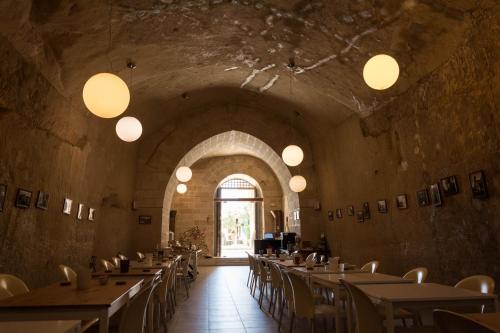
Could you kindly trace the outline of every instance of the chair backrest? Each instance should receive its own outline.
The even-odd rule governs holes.
[[[307,256],[305,261],[307,262],[311,261],[315,261],[316,259],[317,254],[318,253],[314,252],[312,253]]]
[[[59,268],[63,275],[65,279],[73,284],[76,284],[77,282],[77,274],[73,269],[68,266],[63,265],[59,265]]]
[[[191,260],[192,256],[192,252],[190,252],[184,257],[184,261],[182,261],[182,272],[184,277],[188,277],[189,271],[189,267]]]
[[[176,260],[174,260],[170,268],[168,280],[168,288],[172,290],[173,289],[175,288],[175,283],[176,278],[175,277],[177,270],[178,261]]]
[[[267,280],[267,271],[265,267],[265,264],[264,260],[259,259],[258,262],[258,268],[259,276],[262,282]]]
[[[143,260],[145,257],[145,255],[141,252],[137,251],[136,253],[139,260]]]
[[[404,274],[403,279],[406,279],[414,281],[416,283],[420,284],[425,282],[428,275],[428,269],[425,267],[419,267],[411,270]]]
[[[292,288],[293,293],[294,305],[294,312],[296,317],[303,318],[307,318],[311,319],[314,318],[314,309],[315,305],[313,296],[306,282],[300,277],[294,274],[287,274]]]
[[[151,295],[154,289],[158,285],[152,285],[144,288],[135,296],[128,302],[122,315],[119,327],[119,333],[144,333],[145,322],[145,318],[147,306]]]
[[[116,268],[119,268],[120,266],[120,258],[118,257],[112,257],[111,260],[113,264]]]
[[[115,265],[114,265],[109,261],[105,259],[101,259],[101,263],[105,270],[108,271],[106,270],[111,270],[115,269]]]
[[[273,288],[281,288],[283,285],[283,281],[281,275],[280,270],[276,264],[274,263],[269,262],[268,264],[269,266],[271,279],[271,283]]]
[[[433,315],[435,324],[441,333],[495,333],[496,331],[482,324],[477,322],[472,319],[454,312],[443,310],[435,310]]]
[[[493,293],[495,288],[495,281],[491,277],[484,275],[475,275],[465,278],[459,282],[454,286],[457,288],[461,288],[482,293]]]
[[[373,260],[375,261],[371,261],[362,266],[360,270],[365,272],[376,273],[377,270],[379,265],[379,261]]]
[[[384,328],[382,319],[379,315],[377,309],[368,296],[356,286],[341,279],[341,282],[348,292],[349,297],[351,298],[354,309],[354,316],[357,327],[357,333],[380,333],[384,332]]]
[[[118,258],[121,260],[127,260],[128,258],[124,255],[122,254],[118,254]]]
[[[0,274],[0,300],[12,296],[29,292],[29,290],[25,283],[20,279],[13,275],[5,274]]]
[[[247,253],[248,257],[249,265],[250,270],[253,271],[254,269],[253,260],[253,256],[251,254]]]

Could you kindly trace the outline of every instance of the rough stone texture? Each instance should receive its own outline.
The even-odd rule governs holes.
[[[372,219],[362,224],[357,223],[353,217],[326,223],[331,247],[349,261],[361,263],[374,258],[381,260],[381,271],[399,274],[416,266],[427,266],[430,271],[430,280],[451,283],[471,274],[488,274],[500,279],[499,243],[500,213],[500,114],[498,108],[500,104],[500,45],[497,37],[500,32],[498,7],[496,11],[476,11],[473,16],[473,28],[467,32],[464,42],[453,56],[445,64],[403,95],[372,116],[361,120],[353,117],[337,128],[332,139],[332,149],[318,160],[320,180],[327,180],[330,186],[322,188],[324,202],[329,208],[344,208],[352,204],[359,210],[363,201],[370,202]],[[449,175],[457,175],[460,191],[457,195],[443,198],[443,207],[417,207],[416,191],[428,186]],[[468,177],[469,173],[481,169],[485,171],[491,198],[483,201],[472,198]],[[407,193],[409,210],[397,210],[395,203],[396,194]],[[389,214],[378,214],[376,201],[385,198],[389,205]]]
[[[119,142],[115,135],[112,122],[98,120],[72,104],[71,100],[61,96],[47,80],[39,74],[34,66],[27,64],[4,38],[0,38],[0,137],[0,183],[9,185],[4,211],[0,213],[0,272],[8,272],[22,278],[31,288],[59,280],[58,265],[62,263],[74,266],[88,264],[91,255],[108,257],[119,250],[128,251],[129,245],[131,212],[130,207],[133,191],[135,146]],[[13,208],[18,187],[33,192],[31,207],[27,209]],[[79,202],[96,209],[96,222],[77,221],[76,212]],[[49,193],[49,207],[46,211],[34,208],[39,189]],[[73,199],[73,210],[71,216],[61,214],[65,196]]]
[[[175,229],[176,235],[194,226],[198,226],[207,236],[207,243],[209,247],[209,254],[213,254],[214,245],[215,217],[214,203],[215,191],[223,179],[233,174],[246,174],[256,180],[262,192],[263,202],[263,226],[261,230],[274,232],[273,219],[269,210],[283,210],[283,193],[276,176],[266,163],[257,158],[243,155],[231,155],[233,156],[217,157],[203,159],[192,165],[193,177],[188,183],[188,191],[184,194],[175,193],[172,203],[172,210],[177,210]]]

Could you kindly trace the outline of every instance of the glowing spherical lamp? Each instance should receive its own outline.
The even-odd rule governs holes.
[[[187,192],[187,185],[182,183],[177,185],[177,191],[179,194],[183,194]]]
[[[190,168],[185,166],[181,166],[183,167],[179,167],[176,172],[176,178],[181,182],[188,182],[192,177],[192,172]]]
[[[392,86],[397,80],[399,76],[399,66],[396,60],[392,57],[388,55],[384,54],[379,54],[369,59],[366,63],[363,70],[363,78],[367,85],[373,89],[378,90],[383,90],[388,88]]]
[[[289,145],[283,150],[282,154],[282,158],[285,164],[289,166],[296,166],[300,164],[303,160],[304,156],[302,149],[299,146],[295,145]]]
[[[290,189],[294,192],[301,192],[306,188],[307,184],[306,180],[303,176],[297,175],[295,176],[294,176],[290,179],[289,184]]]
[[[131,142],[135,141],[141,137],[142,131],[142,126],[141,122],[137,119],[133,117],[122,117],[117,123],[115,129],[117,134],[120,139],[126,142]]]
[[[84,103],[88,110],[98,117],[107,118],[113,118],[123,113],[128,107],[130,99],[130,92],[125,82],[119,77],[110,73],[100,73],[91,77],[85,84],[83,90],[83,97]]]

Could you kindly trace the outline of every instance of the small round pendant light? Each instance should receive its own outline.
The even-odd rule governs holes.
[[[142,131],[142,126],[141,122],[137,119],[133,117],[122,117],[117,123],[115,128],[117,134],[120,139],[126,142],[131,142],[135,141],[141,137]]]
[[[187,185],[182,183],[180,184],[178,184],[176,189],[179,194],[183,194],[187,192]]]
[[[295,145],[289,145],[283,150],[282,154],[282,158],[285,164],[292,167],[299,165],[303,160],[304,156],[302,149],[299,146]]]
[[[399,76],[399,66],[396,60],[392,57],[388,55],[384,54],[379,54],[369,59],[366,63],[363,70],[363,76],[364,80],[369,87],[376,90],[383,90],[387,89],[393,85],[397,80]]]
[[[88,79],[83,89],[83,97],[84,103],[90,112],[99,117],[104,118],[113,118],[118,116],[126,110],[130,101],[130,93],[127,85],[119,76],[109,73],[99,73]]]
[[[176,178],[181,182],[188,182],[192,177],[192,172],[190,168],[186,166],[181,166],[183,167],[179,167],[176,172]]]
[[[292,191],[298,193],[304,191],[307,185],[306,179],[302,176],[298,175],[296,175],[292,177],[289,182],[289,186]]]

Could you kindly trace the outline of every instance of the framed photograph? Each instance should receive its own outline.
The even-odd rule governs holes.
[[[356,213],[356,218],[358,223],[363,223],[364,221],[364,212],[365,211],[361,210]]]
[[[484,172],[481,170],[469,174],[469,179],[473,198],[480,199],[484,199],[488,198],[487,184],[486,181]]]
[[[354,207],[352,206],[348,206],[347,209],[347,215],[350,216],[354,216]]]
[[[364,202],[363,205],[363,210],[362,208],[363,213],[363,217],[366,221],[366,219],[370,219],[370,215],[369,204],[368,202]]]
[[[48,206],[49,194],[45,192],[41,191],[38,192],[38,197],[36,203],[36,208],[42,209],[43,210],[47,210],[48,208]]]
[[[0,184],[0,212],[3,212],[5,203],[5,201],[7,193],[7,185],[3,184]]]
[[[83,219],[84,209],[84,205],[80,203],[78,206],[77,217],[78,220],[82,220]]]
[[[64,199],[63,210],[63,214],[69,215],[71,214],[72,206],[72,200],[68,198],[66,198]]]
[[[334,219],[334,215],[333,211],[328,211],[327,216],[328,216],[328,220],[331,221],[335,220]]]
[[[336,217],[340,219],[340,218],[344,217],[342,215],[342,209],[338,208],[337,210],[336,208]]]
[[[386,200],[379,200],[378,202],[377,200],[378,208],[378,212],[381,213],[387,213],[388,211],[387,204]]]
[[[444,178],[440,180],[440,184],[444,195],[449,196],[457,194],[459,191],[457,180],[455,176],[450,176]]]
[[[88,213],[88,220],[90,221],[94,221],[95,219],[95,209],[93,208],[89,208]]]
[[[407,203],[407,198],[406,194],[401,194],[396,196],[396,204],[397,208],[402,209],[406,209],[408,208]]]
[[[152,216],[139,216],[139,224],[151,224],[152,222]]]
[[[422,189],[424,190],[417,191],[417,201],[418,205],[422,207],[424,206],[428,206],[430,203],[429,197],[427,189]]]
[[[430,201],[433,206],[441,206],[442,204],[441,196],[440,193],[439,186],[437,183],[431,185],[429,190],[430,194]]]
[[[16,207],[25,209],[30,207],[31,203],[32,193],[33,192],[22,189],[18,189],[15,204]]]

